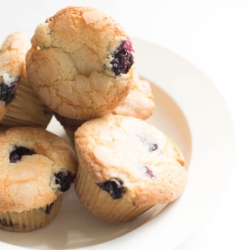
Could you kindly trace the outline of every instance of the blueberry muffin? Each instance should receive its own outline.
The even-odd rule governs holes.
[[[75,177],[77,167],[77,163],[75,154],[71,147],[61,138],[41,128],[27,127],[12,127],[12,128],[0,130],[0,202],[0,228],[11,231],[23,232],[32,231],[46,226],[52,221],[59,211],[62,201],[64,192],[68,190]]]
[[[75,134],[75,146],[79,162],[78,169],[75,181],[75,189],[79,199],[90,211],[97,216],[110,222],[123,222],[131,220],[135,218],[156,204],[167,204],[175,200],[183,193],[187,179],[187,173],[184,167],[185,161],[182,154],[175,143],[168,137],[155,127],[140,119],[128,116],[112,115],[107,115],[103,117],[94,119],[85,123],[78,128]]]
[[[46,128],[53,114],[38,98],[32,89],[31,89],[26,76],[25,56],[30,44],[26,36],[20,32],[15,32],[8,36],[3,43],[0,53],[0,127],[23,126],[32,126]]]
[[[32,87],[42,101],[55,112],[64,117],[82,120],[88,120],[109,113],[122,103],[128,94],[132,83],[134,58],[134,52],[131,41],[119,24],[113,18],[98,10],[88,7],[68,7],[59,11],[53,16],[47,19],[45,23],[38,26],[31,40],[32,47],[27,54],[26,60],[27,66],[27,75]]]
[[[119,115],[131,116],[139,118],[145,120],[153,115],[155,105],[153,100],[153,96],[150,85],[148,81],[141,78],[136,74],[134,74],[131,90],[130,91],[124,102],[111,112],[112,114]],[[64,128],[67,134],[73,143],[74,139],[74,134],[78,127],[87,121],[83,120],[72,119],[61,116],[59,114],[55,114],[56,118]]]

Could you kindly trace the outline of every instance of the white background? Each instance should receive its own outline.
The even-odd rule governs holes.
[[[129,0],[123,1],[119,0],[63,1],[27,1],[9,0],[1,1],[0,28],[0,37],[2,41],[9,33],[19,30],[25,31],[35,27],[42,22],[38,17],[43,12],[54,14],[59,9],[68,5],[86,5],[96,7],[108,13],[118,20],[129,35],[149,41],[171,50],[185,58],[206,74],[222,94],[230,109],[234,121],[237,145],[235,164],[230,181],[219,207],[203,227],[192,237],[180,246],[177,250],[246,249],[250,249],[249,231],[250,219],[250,199],[249,195],[250,187],[250,170],[248,157],[250,150],[249,144],[250,138],[249,130],[250,126],[249,112],[250,106],[250,92],[249,88],[250,80],[250,0],[161,0],[143,1]],[[145,60],[151,59],[145,55]]]

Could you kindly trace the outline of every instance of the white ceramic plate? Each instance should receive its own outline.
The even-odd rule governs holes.
[[[145,249],[152,249],[157,246],[162,246],[162,249],[171,249],[176,247],[192,235],[195,231],[201,227],[215,209],[222,197],[233,166],[234,150],[234,132],[230,115],[227,107],[221,96],[208,78],[186,60],[167,50],[143,41],[133,39],[136,52],[137,72],[152,82],[152,88],[155,98],[156,107],[154,115],[148,121],[163,131],[176,142],[186,158],[189,175],[188,184],[184,193],[179,199],[166,207],[162,206],[156,206],[133,221],[116,225],[110,224],[95,217],[80,204],[72,188],[66,193],[63,205],[59,214],[52,223],[45,228],[29,233],[13,233],[0,230],[0,249],[91,249],[95,250],[104,249]],[[61,126],[53,119],[49,126],[49,130],[67,139]]]

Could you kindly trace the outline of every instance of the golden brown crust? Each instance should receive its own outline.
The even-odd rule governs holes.
[[[26,58],[27,64],[27,74],[34,90],[45,104],[58,114],[69,118],[86,120],[106,114],[115,109],[125,98],[129,92],[133,75],[133,66],[126,74],[116,75],[112,70],[111,60],[113,54],[124,40],[129,40],[127,36],[120,26],[113,18],[98,10],[86,7],[68,7],[59,11],[53,16],[47,19],[47,23],[38,26],[31,40],[32,46],[28,53]]]
[[[18,212],[35,208],[43,207],[53,202],[61,192],[60,187],[55,181],[55,174],[59,172],[69,172],[74,175],[76,172],[76,167],[77,163],[73,149],[61,138],[49,132],[42,129],[27,127],[16,127],[0,131],[0,198],[0,211],[4,212],[9,211],[14,211]],[[32,155],[23,155],[20,161],[14,163],[10,162],[10,154],[16,148],[21,146],[32,150],[36,153]]]

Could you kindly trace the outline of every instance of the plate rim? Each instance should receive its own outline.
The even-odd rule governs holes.
[[[103,249],[103,247],[109,247],[110,250],[117,248],[122,249],[126,249],[132,246],[138,245],[138,234],[144,234],[149,235],[145,232],[151,229],[149,227],[158,228],[157,223],[163,219],[163,213],[159,213],[155,218],[147,222],[143,225],[135,229],[134,230],[107,242],[105,242],[92,246],[83,247],[77,249],[92,249],[96,250]],[[226,118],[230,120],[231,127],[230,130],[232,132],[231,136],[231,140],[234,146],[235,142],[235,131],[231,114],[227,104],[217,88],[203,72],[193,64],[186,59],[168,49],[154,43],[144,40],[132,37],[131,40],[134,42],[144,46],[147,46],[160,51],[164,54],[164,53],[169,54],[186,64],[197,72],[205,78],[210,82],[211,88],[215,91],[218,98],[220,98],[221,103],[225,106],[222,107],[228,112],[228,117]],[[182,240],[177,244],[176,240],[170,244],[166,244],[166,240],[161,233],[158,235],[157,239],[161,238],[164,242],[166,247],[176,247],[184,242],[193,235],[196,231],[200,229],[212,215],[219,205],[221,200],[226,192],[227,187],[226,185],[220,195],[220,198],[207,215],[200,224],[200,226],[192,229],[188,235],[182,236]],[[183,110],[183,103],[180,103],[179,99],[174,98],[176,89],[175,91],[174,89],[170,91],[161,83],[153,81],[155,84],[172,97],[175,102],[180,106],[181,110]],[[7,246],[11,249],[26,249],[28,248],[12,245],[8,243],[0,241],[0,246]],[[149,237],[145,237],[143,242],[144,246],[147,245],[147,249],[152,248],[155,243],[151,241]],[[230,172],[229,177],[226,182],[228,186],[231,175],[232,170],[234,166],[234,163],[231,164]],[[191,165],[194,156],[192,151],[191,156]],[[151,80],[152,76],[146,78]],[[188,117],[188,124],[190,124],[190,120]],[[183,112],[186,118],[187,113]],[[235,155],[235,146],[233,148],[234,153]],[[192,126],[189,128],[192,130]],[[191,134],[194,132],[191,130]],[[146,76],[148,74],[143,74]],[[193,143],[193,136],[192,141]]]

